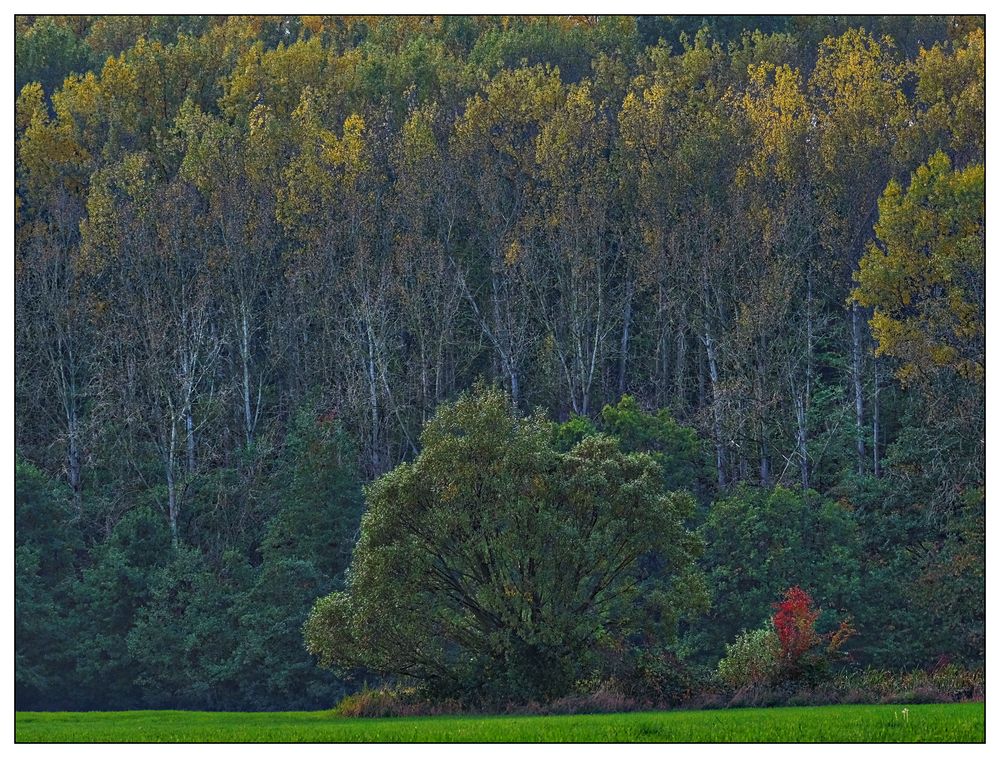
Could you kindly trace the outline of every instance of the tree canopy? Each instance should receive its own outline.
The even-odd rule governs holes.
[[[700,542],[683,524],[695,505],[689,494],[664,492],[659,467],[648,454],[622,452],[614,438],[589,436],[564,454],[553,447],[548,422],[538,416],[519,418],[513,414],[509,395],[480,386],[453,403],[441,406],[422,434],[420,455],[368,486],[368,504],[345,590],[318,601],[306,625],[307,646],[326,663],[345,669],[361,666],[388,675],[421,680],[434,690],[472,694],[491,700],[549,698],[567,693],[574,682],[598,666],[595,650],[639,634],[672,640],[678,620],[704,605],[703,583],[692,565]]]

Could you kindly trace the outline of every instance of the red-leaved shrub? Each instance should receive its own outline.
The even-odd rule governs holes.
[[[780,642],[779,662],[782,678],[793,679],[801,677],[819,679],[827,674],[830,661],[837,655],[840,647],[853,635],[855,630],[848,619],[843,620],[835,631],[822,635],[817,632],[816,624],[821,612],[814,607],[811,596],[800,587],[795,586],[786,590],[782,601],[774,605],[775,611],[771,621]],[[827,643],[824,651],[822,644]]]

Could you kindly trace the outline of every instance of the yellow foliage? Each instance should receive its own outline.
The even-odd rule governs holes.
[[[939,151],[915,172],[905,193],[897,181],[890,182],[879,202],[879,219],[875,229],[879,241],[870,245],[855,275],[858,286],[851,295],[855,302],[874,309],[870,323],[879,354],[893,356],[902,360],[899,376],[905,383],[936,369],[948,368],[973,381],[983,375],[984,353],[985,178],[983,165],[973,165],[961,170],[953,170],[949,158]]]

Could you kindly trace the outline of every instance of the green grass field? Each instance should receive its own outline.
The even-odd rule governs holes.
[[[376,719],[338,718],[326,712],[221,713],[174,711],[152,711],[61,713],[23,712],[16,714],[16,742],[914,742],[982,742],[985,738],[985,710],[983,702],[940,705],[910,705],[905,720],[900,705],[840,706],[629,713],[607,715],[452,717]]]

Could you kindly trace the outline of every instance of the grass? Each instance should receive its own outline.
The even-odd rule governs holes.
[[[328,712],[218,713],[179,711],[71,712],[21,712],[16,714],[16,742],[983,742],[985,738],[985,709],[983,703],[909,705],[906,720],[902,715],[903,706],[887,705],[835,706],[657,712],[559,716],[480,716],[368,719],[335,717]]]

